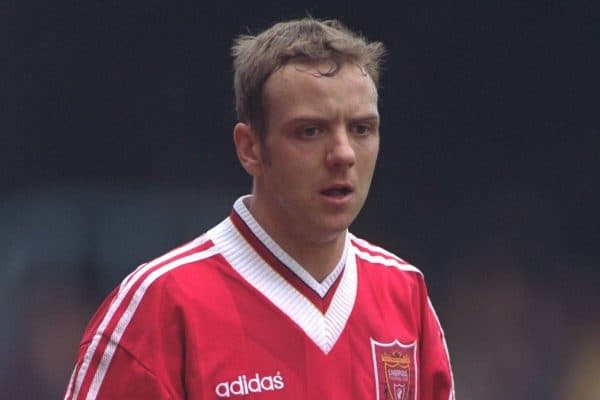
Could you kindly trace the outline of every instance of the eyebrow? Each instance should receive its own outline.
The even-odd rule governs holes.
[[[310,116],[302,116],[294,117],[290,119],[283,124],[287,125],[293,125],[305,123],[329,123],[331,119],[315,116]],[[354,123],[359,122],[379,122],[380,119],[379,114],[366,114],[364,115],[358,116],[350,118],[350,122]]]
[[[380,118],[378,114],[367,114],[369,115],[355,117],[350,119],[353,122],[379,122]]]

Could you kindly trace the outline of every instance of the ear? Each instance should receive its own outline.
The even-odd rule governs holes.
[[[260,148],[261,148],[259,139],[252,129],[249,124],[238,122],[235,126],[233,132],[233,138],[238,158],[242,166],[250,176],[256,177],[260,175],[262,166],[261,159]]]

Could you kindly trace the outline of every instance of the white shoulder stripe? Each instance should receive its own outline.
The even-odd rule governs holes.
[[[379,255],[373,255],[362,250],[354,246],[354,251],[356,255],[365,260],[371,263],[380,264],[391,267],[397,268],[403,271],[415,272],[423,275],[421,271],[413,265],[400,263],[396,258],[389,258]]]
[[[352,234],[351,240],[357,243],[361,246],[368,249],[368,250],[379,253],[398,260],[402,260],[401,258],[394,254],[378,246],[374,245],[363,239],[361,239],[353,235]]]
[[[101,337],[117,310],[132,287],[147,271],[159,264],[184,253],[200,245],[209,239],[200,236],[199,238],[164,255],[150,262],[139,267],[128,276],[125,279],[126,284],[121,286],[117,295],[113,300],[107,312],[97,330],[92,341],[89,345],[81,363],[81,366],[73,385],[69,385],[69,389],[73,389],[73,393],[71,398],[71,391],[68,389],[64,399],[76,400],[89,367],[89,365],[95,353]]]
[[[144,263],[140,265],[133,271],[128,275],[126,277],[122,282],[120,286],[119,291],[122,291],[127,285],[132,278],[132,277],[136,276],[137,271],[147,265],[147,263]]]
[[[199,261],[211,257],[220,251],[214,246],[209,249],[178,259],[159,268],[149,274],[138,288],[135,293],[112,334],[108,344],[102,356],[99,366],[93,379],[86,400],[91,400],[95,399],[102,383],[118,344],[123,334],[134,314],[145,293],[154,281],[168,272],[180,266]]]
[[[75,367],[74,368],[70,377],[66,392],[65,397],[65,399],[71,394],[74,382],[75,374],[75,373],[77,370],[77,368],[80,363],[76,363]]]

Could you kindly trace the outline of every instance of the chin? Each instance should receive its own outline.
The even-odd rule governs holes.
[[[321,222],[321,229],[324,231],[331,232],[331,235],[334,236],[339,234],[347,230],[354,218],[344,217],[335,217],[330,219],[325,217]]]

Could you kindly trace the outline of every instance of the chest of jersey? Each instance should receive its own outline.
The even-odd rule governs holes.
[[[254,288],[233,278],[212,297],[214,301],[186,307],[185,372],[185,387],[190,399],[222,398],[285,399],[307,399],[311,398],[334,399],[348,398],[359,399],[391,398],[403,400],[412,399],[417,378],[418,322],[412,309],[409,292],[403,300],[391,294],[370,279],[366,270],[360,277],[352,309],[345,322],[327,318],[328,308],[311,321],[299,320],[285,313]],[[343,323],[336,338],[336,322]],[[392,391],[397,392],[396,397],[385,397]],[[381,290],[374,290],[373,284]],[[313,331],[321,331],[319,336]]]

